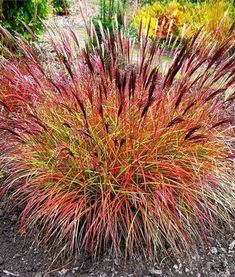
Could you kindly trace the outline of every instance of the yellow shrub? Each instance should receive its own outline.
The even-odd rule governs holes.
[[[138,10],[136,16],[134,20],[134,25],[138,28],[142,21],[143,27],[147,28],[150,23],[149,34],[150,37],[154,37],[160,30],[162,25],[163,29],[161,33],[161,37],[166,38],[169,27],[171,33],[177,33],[177,28],[175,27],[182,25],[183,21],[184,7],[177,2],[173,1],[168,4],[164,4],[157,2],[152,5],[147,4],[142,8]]]
[[[168,3],[161,3],[157,2],[152,5],[146,5],[138,10],[133,23],[138,28],[142,20],[143,27],[147,28],[150,21],[149,37],[155,37],[158,33],[162,23],[163,27],[161,35],[162,38],[166,38],[168,32],[173,34],[174,37],[182,33],[185,24],[190,27],[186,34],[186,38],[190,37],[197,31],[202,28],[216,40],[220,41],[226,36],[235,17],[235,10],[232,0],[210,0],[197,4],[186,1],[182,4],[175,0]],[[171,23],[171,27],[169,27]]]

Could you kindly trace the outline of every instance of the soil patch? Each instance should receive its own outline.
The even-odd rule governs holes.
[[[68,277],[77,276],[116,277],[149,277],[154,276],[175,277],[179,276],[212,277],[231,277],[235,276],[235,229],[225,226],[220,234],[212,234],[209,237],[209,246],[198,246],[198,253],[193,256],[189,259],[179,259],[175,260],[167,258],[157,263],[148,263],[140,259],[135,262],[129,261],[125,264],[119,261],[113,260],[110,255],[106,254],[97,262],[92,262],[89,258],[85,258],[66,264],[62,261],[58,261],[53,264],[53,256],[44,249],[37,247],[32,238],[19,235],[16,221],[17,217],[17,213],[6,214],[4,208],[4,203],[0,203],[0,277],[12,276],[27,277],[54,277],[61,276]]]

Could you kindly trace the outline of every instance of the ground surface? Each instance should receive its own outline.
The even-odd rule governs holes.
[[[108,254],[103,257],[99,262],[93,263],[88,258],[68,264],[63,261],[53,265],[53,258],[47,251],[37,248],[32,239],[23,237],[18,234],[16,221],[17,213],[6,214],[5,209],[5,203],[0,202],[0,277],[12,276],[27,277],[53,277],[62,276],[66,277],[77,276],[85,277],[86,276],[113,277],[117,276],[130,277],[164,276],[166,277],[189,276],[202,277],[206,276],[217,277],[235,277],[235,229],[229,229],[225,226],[224,230],[219,234],[214,234],[209,237],[210,245],[198,247],[198,254],[187,260],[185,259],[172,260],[167,258],[160,262],[155,264],[147,263],[141,260],[135,262],[129,261],[126,265],[118,261],[112,261]],[[77,5],[73,6],[70,16],[62,17],[58,16],[50,18],[46,23],[49,25],[54,25],[60,29],[67,30],[71,28],[78,33],[82,43],[85,37],[84,25],[81,14]],[[97,12],[96,0],[89,0],[86,4],[83,0],[82,5],[87,7],[86,17],[89,17]],[[47,41],[49,33],[45,33],[42,39]]]
[[[84,18],[87,22],[88,21],[98,13],[98,6],[99,0],[82,0],[80,1],[81,5],[79,4],[79,0],[71,0],[72,4],[69,15],[65,16],[52,16],[50,17],[44,22],[48,29],[53,28],[51,29],[56,30],[64,32],[69,32],[69,30],[73,30],[78,36],[80,45],[81,44],[82,46],[85,40],[86,36]],[[48,31],[47,31],[42,35],[41,40],[44,42],[49,40],[49,36],[50,36]],[[82,11],[81,13],[81,9],[82,7]]]
[[[154,276],[175,277],[179,276],[212,277],[231,277],[235,276],[235,229],[229,229],[225,227],[222,233],[209,236],[210,245],[198,247],[198,254],[193,255],[191,259],[182,259],[174,260],[167,258],[156,264],[145,262],[141,259],[136,262],[128,261],[126,265],[119,261],[113,261],[108,254],[101,258],[99,262],[94,263],[88,258],[82,258],[78,261],[75,261],[68,264],[64,261],[59,261],[53,264],[53,257],[44,249],[39,249],[33,244],[33,240],[29,237],[20,236],[16,225],[17,212],[11,213],[5,213],[5,204],[0,201],[0,277],[12,276],[27,277],[55,277],[59,276],[70,277],[75,276],[116,277],[148,277]]]

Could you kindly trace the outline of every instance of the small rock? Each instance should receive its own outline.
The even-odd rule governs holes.
[[[229,251],[233,251],[235,247],[235,239],[234,241],[230,243],[229,247]]]
[[[186,266],[185,269],[185,273],[188,273],[190,271]]]
[[[17,217],[18,218],[16,214],[14,214],[11,218],[12,223],[13,222],[17,221]]]
[[[13,256],[14,260],[16,258],[20,258],[22,256],[18,253],[17,253]]]
[[[1,208],[0,210],[0,217],[3,217],[4,213],[4,212]]]
[[[0,264],[1,266],[4,262],[4,259],[0,256]]]
[[[151,275],[162,275],[162,270],[154,268],[155,267],[152,267],[148,270]]]
[[[33,277],[43,277],[43,273],[42,272],[39,272],[35,273]]]
[[[19,273],[15,273],[5,270],[3,270],[3,274],[4,273],[8,276],[16,276],[16,277],[20,276]]]
[[[227,259],[224,259],[222,262],[223,269],[224,267],[225,269],[228,267],[228,263]]]
[[[102,272],[98,274],[98,277],[108,277],[108,275],[106,273]]]
[[[33,271],[33,267],[31,265],[27,265],[25,268],[26,271],[29,272]]]
[[[177,259],[178,264],[178,268],[181,269],[182,268],[182,264],[180,259]]]
[[[36,262],[36,267],[40,268],[39,267],[43,264],[40,262],[39,262],[37,264]]]
[[[218,252],[217,248],[215,247],[211,247],[210,252],[213,254],[217,254]]]
[[[176,264],[172,267],[176,270],[178,270],[178,265]]]
[[[74,275],[77,270],[78,272],[80,268],[79,267],[75,267],[72,269],[72,272]]]
[[[221,251],[225,253],[227,253],[226,249],[222,247],[221,246]]]
[[[1,201],[0,204],[0,208],[3,209],[4,209],[5,206],[6,208],[6,201]]]
[[[62,270],[58,271],[59,275],[63,276],[64,275],[70,270],[63,268]]]
[[[206,265],[206,269],[207,267],[208,272],[210,272],[212,265],[212,263],[211,262],[207,262]]]

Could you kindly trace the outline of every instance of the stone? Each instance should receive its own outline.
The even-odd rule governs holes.
[[[27,265],[25,268],[26,271],[28,272],[32,272],[33,271],[33,267],[31,265]]]
[[[235,248],[235,240],[229,244],[229,251],[233,251]]]
[[[38,272],[34,274],[33,277],[43,277],[43,273],[42,272]]]
[[[17,277],[20,276],[19,273],[14,273],[7,270],[3,270],[3,274],[4,273],[8,276],[13,276]]]
[[[12,223],[13,222],[17,221],[17,217],[18,218],[16,214],[14,214],[11,218]]]
[[[0,256],[0,264],[1,266],[4,262],[4,259]]]
[[[3,217],[4,216],[4,212],[3,209],[0,209],[0,217]]]
[[[18,253],[17,253],[13,256],[14,260],[16,258],[20,258],[22,256]]]
[[[64,275],[70,270],[63,268],[62,270],[58,271],[59,275],[63,276]]]
[[[218,252],[217,248],[215,247],[211,247],[210,252],[213,254],[217,254]]]
[[[104,272],[102,272],[98,274],[98,277],[108,277],[108,275]]]
[[[155,267],[152,267],[148,270],[150,274],[154,276],[158,275],[162,275],[162,270],[154,268]]]
[[[212,265],[212,263],[211,262],[207,262],[206,265],[206,269],[207,267],[208,272],[210,272]]]
[[[72,269],[72,273],[75,274],[75,272],[79,271],[81,269],[79,267],[75,267]]]

